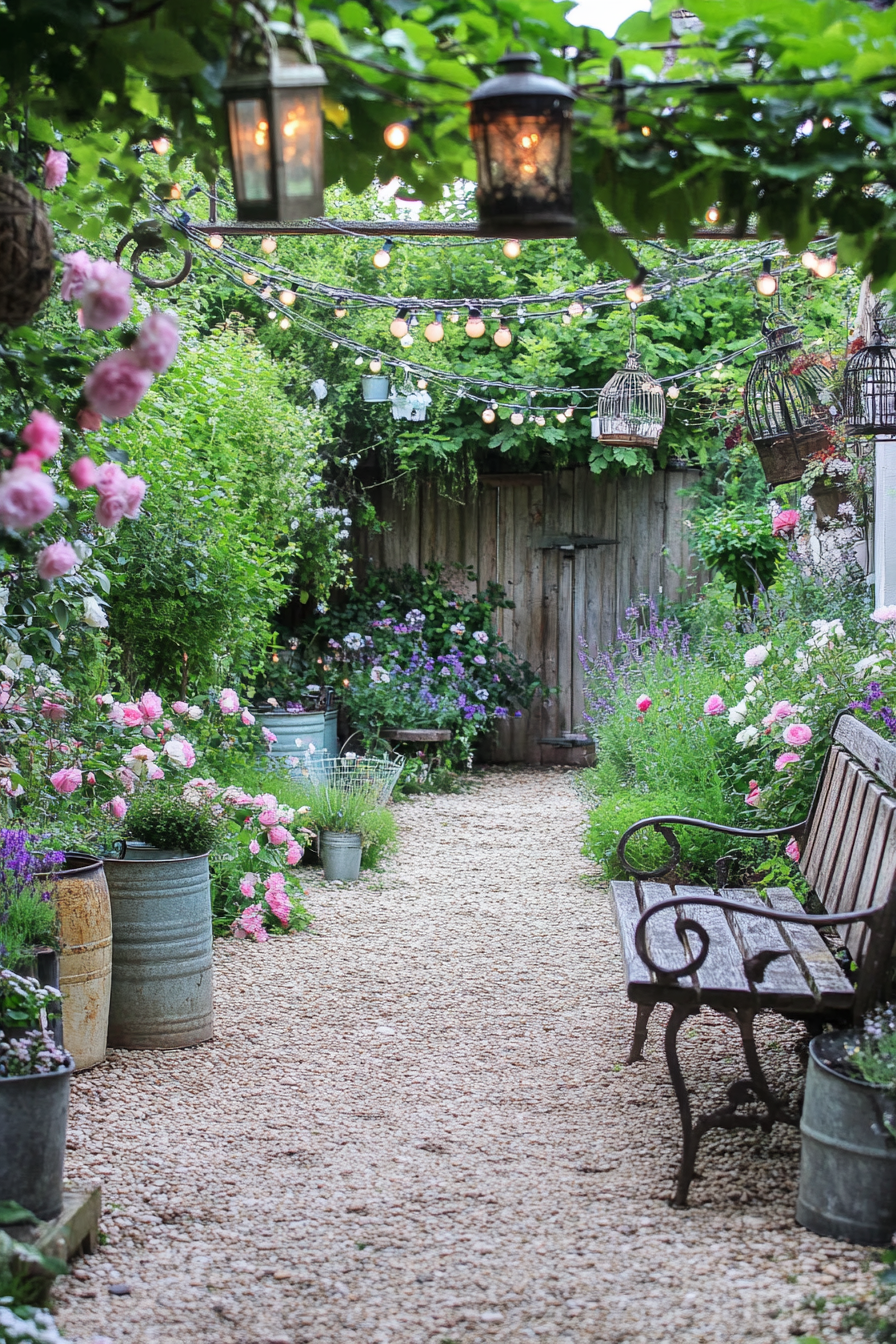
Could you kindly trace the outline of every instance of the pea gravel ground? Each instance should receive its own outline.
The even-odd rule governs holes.
[[[688,1211],[667,1204],[677,1156],[678,1114],[664,1070],[659,1012],[644,1064],[623,1068],[634,1012],[625,999],[609,896],[580,850],[585,813],[566,771],[494,769],[457,795],[419,798],[399,805],[401,852],[355,887],[325,886],[309,869],[313,932],[262,944],[216,943],[216,1038],[184,1053],[118,1053],[74,1082],[68,1176],[103,1181],[107,1244],[57,1289],[60,1326],[69,1338],[169,1344],[473,1344],[485,1340],[634,1344],[768,1344],[819,1331],[825,1341],[850,1337],[836,1306],[819,1319],[806,1302],[868,1292],[867,1253],[804,1233],[793,1221],[799,1140],[793,1131],[709,1136]],[[728,1023],[702,1020],[684,1040],[684,1064],[700,1102],[737,1066],[737,1042]],[[777,1086],[792,1093],[800,1087],[799,1030],[771,1017],[762,1026],[762,1046]]]

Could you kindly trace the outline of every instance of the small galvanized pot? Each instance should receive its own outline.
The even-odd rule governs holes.
[[[390,395],[390,378],[385,375],[363,375],[361,379],[362,397],[366,403],[379,403],[388,402]]]
[[[320,852],[325,878],[328,882],[337,881],[352,883],[359,878],[362,850],[361,834],[351,832],[338,832],[323,830],[320,836]]]
[[[844,1047],[858,1038],[855,1032],[830,1032],[812,1039],[801,1125],[802,1145],[796,1221],[816,1234],[862,1244],[889,1244],[896,1229],[896,1143],[886,1125],[896,1126],[896,1102],[884,1087],[849,1078],[836,1069]]]
[[[63,1205],[63,1176],[71,1074],[75,1068],[73,1062],[66,1069],[50,1074],[0,1078],[0,1201],[15,1201],[44,1221],[57,1217]]]
[[[213,1030],[212,927],[208,855],[189,855],[129,842],[122,858],[104,860],[111,901],[113,945],[111,993],[108,1044],[130,1049],[178,1049],[211,1039]]]

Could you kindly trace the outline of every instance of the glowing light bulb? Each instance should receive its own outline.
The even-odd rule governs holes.
[[[372,264],[378,269],[384,269],[391,263],[391,254],[394,244],[392,240],[386,240],[382,247],[377,250],[372,259]]]
[[[830,278],[837,272],[837,261],[836,256],[820,258],[815,268],[815,272],[818,277],[825,279]]]
[[[440,312],[436,312],[433,320],[426,327],[424,331],[425,339],[431,343],[439,343],[444,337],[444,329]]]
[[[507,348],[512,342],[513,338],[512,333],[508,326],[502,321],[498,329],[494,335],[494,343],[500,348]]]
[[[369,364],[369,369],[371,373],[376,374],[380,373],[382,366],[380,359],[372,359]]]
[[[275,320],[277,317],[277,311],[272,309],[268,311],[267,316],[269,320]]]
[[[832,119],[825,117],[822,122],[823,128],[828,129],[832,126]]]
[[[259,278],[258,275],[252,272],[242,272],[242,281],[248,286],[252,286],[256,284]]]
[[[645,125],[641,127],[641,132],[642,136],[647,137],[651,136],[651,128]]]
[[[413,345],[414,341],[413,336],[408,333],[401,338],[400,343],[403,347],[407,348]]]
[[[284,289],[278,295],[279,301],[285,306],[290,307],[295,303],[296,295],[292,290]]]
[[[291,322],[289,318],[284,316],[279,322],[279,327],[284,331],[289,329],[291,325]]]
[[[337,301],[337,304],[334,308],[334,318],[341,319],[347,316],[347,309],[341,301]]]
[[[524,416],[522,412],[518,411],[514,411],[511,415],[511,423],[517,426],[521,425],[524,420]]]
[[[711,205],[705,213],[705,219],[708,224],[716,224],[719,220],[721,216],[721,211],[717,205]]]
[[[423,378],[417,379],[417,385],[418,389],[422,391],[427,389],[428,385],[427,380]]]
[[[571,325],[572,319],[567,312],[562,315],[562,323],[567,326]]]
[[[224,239],[222,235],[218,233],[209,234],[207,241],[209,247],[214,250],[218,250],[222,248],[224,243]]]
[[[540,142],[540,137],[537,132],[523,133],[518,139],[518,146],[527,150],[537,147]]]
[[[485,333],[486,328],[480,312],[476,309],[471,309],[465,327],[466,335],[472,339],[477,339],[482,337]]]
[[[269,235],[262,239],[260,246],[261,251],[267,255],[273,254],[277,247],[277,238]]]
[[[407,309],[401,309],[390,324],[390,334],[397,339],[403,339],[408,333]]]
[[[574,299],[570,304],[567,311],[571,317],[576,317],[581,316],[584,312],[584,306],[578,299]]]
[[[563,412],[559,412],[556,416],[557,421],[561,424],[565,424],[567,420],[567,415]]]
[[[409,142],[411,131],[410,123],[406,120],[389,124],[384,130],[383,137],[385,144],[393,150],[399,150],[407,146]]]
[[[266,146],[267,141],[267,133],[269,129],[267,121],[263,120],[259,120],[256,126],[254,137],[255,144],[260,147]],[[289,134],[285,126],[284,131]]]
[[[364,356],[359,356],[354,361],[355,365],[359,367],[363,365],[364,361]]]
[[[169,195],[169,199],[174,200],[180,200],[182,197],[182,189],[180,185],[176,183],[170,185]]]
[[[630,304],[638,305],[644,302],[647,297],[642,284],[636,281],[632,281],[626,288],[625,293],[625,297]]]
[[[167,153],[171,147],[168,138],[163,136],[151,140],[151,146],[155,153],[161,156]]]
[[[778,286],[778,278],[771,273],[771,258],[766,258],[763,262],[763,268],[755,283],[756,290],[761,295],[765,297],[771,297],[777,292]]]
[[[331,341],[330,346],[331,350],[336,351],[340,348],[340,343],[337,341]]]
[[[493,423],[496,417],[495,412],[491,407],[487,407],[482,413],[482,419],[484,423],[489,424]]]
[[[505,257],[509,259],[515,259],[519,257],[522,249],[520,241],[515,239],[507,239],[503,245],[502,250]]]
[[[815,270],[819,259],[817,255],[809,249],[802,254],[800,259],[802,266],[809,270]]]
[[[535,421],[536,425],[541,426],[545,426],[545,418],[542,414],[535,415]]]

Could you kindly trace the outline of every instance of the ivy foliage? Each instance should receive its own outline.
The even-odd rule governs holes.
[[[418,6],[411,0],[305,0],[298,7],[329,81],[325,101],[327,182],[343,181],[352,194],[397,176],[406,194],[436,204],[449,184],[475,176],[467,128],[469,95],[509,45],[537,50],[547,74],[572,81],[577,95],[574,174],[580,244],[588,255],[627,270],[632,256],[606,223],[615,218],[637,239],[659,230],[680,244],[714,201],[738,235],[755,219],[761,236],[780,230],[793,250],[804,248],[818,228],[837,231],[841,257],[888,284],[896,273],[896,224],[892,196],[896,129],[892,89],[896,58],[896,19],[892,10],[838,0],[692,0],[697,23],[681,23],[676,0],[654,0],[651,11],[631,16],[612,37],[567,22],[571,1],[431,0]],[[126,223],[141,193],[143,152],[162,127],[173,137],[172,175],[183,158],[193,158],[210,180],[221,163],[226,139],[220,90],[234,27],[252,28],[251,6],[223,0],[121,0],[113,6],[96,0],[9,0],[0,13],[0,81],[8,162],[25,163],[30,148],[65,142],[77,170],[55,204],[63,223],[75,212],[97,237],[105,219]],[[381,135],[386,123],[407,116],[414,122],[407,148],[387,151]],[[288,41],[293,7],[261,0],[280,40]],[[33,181],[39,183],[39,157],[27,165]]]

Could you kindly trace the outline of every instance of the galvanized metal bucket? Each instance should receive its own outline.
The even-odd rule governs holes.
[[[857,1039],[854,1032],[831,1032],[812,1039],[801,1125],[802,1146],[796,1222],[819,1235],[865,1244],[889,1244],[896,1229],[896,1141],[890,1134],[886,1124],[896,1125],[896,1103],[883,1087],[848,1078],[835,1069],[844,1044]]]
[[[388,402],[390,393],[390,378],[386,375],[363,375],[361,379],[362,395],[363,400],[368,403],[379,403]]]
[[[44,1221],[55,1218],[61,1212],[63,1201],[63,1176],[71,1074],[75,1065],[70,1065],[58,1073],[0,1078],[0,1201],[15,1201]]]
[[[338,832],[322,830],[320,837],[320,853],[326,881],[356,882],[359,876],[362,850],[361,834],[353,832]]]
[[[280,765],[287,758],[296,758],[297,765],[289,768],[292,775],[297,778],[302,776],[302,765],[305,753],[312,747],[315,752],[322,751],[331,755],[338,754],[337,721],[339,713],[335,710],[292,713],[284,712],[266,712],[257,716],[258,724],[266,728],[275,735],[276,741],[271,744],[269,755]]]
[[[63,995],[62,1016],[65,1047],[74,1058],[77,1072],[92,1067],[105,1059],[112,974],[112,927],[109,891],[102,860],[89,855],[67,852],[63,868],[54,873],[39,875],[38,880],[46,883],[59,917],[60,954],[59,987]]]
[[[111,900],[113,941],[112,972],[108,1043],[130,1049],[177,1049],[211,1039],[213,1030],[212,926],[208,855],[186,855],[129,842],[122,858],[104,860]]]

